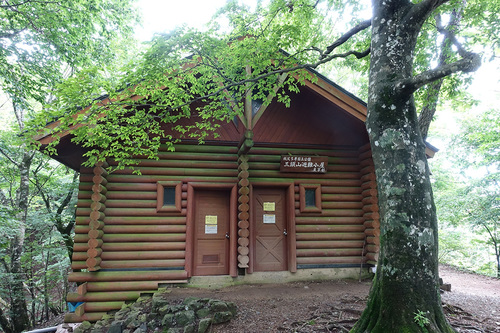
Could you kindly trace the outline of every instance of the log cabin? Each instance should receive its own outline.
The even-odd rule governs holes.
[[[369,266],[376,265],[379,247],[379,219],[376,181],[368,136],[365,126],[367,107],[364,102],[317,72],[310,70],[318,78],[314,83],[307,80],[298,93],[292,95],[289,109],[274,100],[267,106],[257,101],[248,102],[243,116],[220,126],[217,137],[202,144],[185,140],[175,146],[175,151],[161,149],[158,160],[140,159],[138,175],[127,169],[108,173],[107,168],[113,161],[99,164],[92,168],[82,167],[84,149],[71,142],[71,131],[63,133],[54,158],[80,173],[72,265],[69,281],[78,283],[77,292],[68,294],[67,301],[78,305],[75,311],[66,315],[66,322],[96,321],[109,311],[118,309],[126,302],[135,300],[143,293],[150,293],[165,285],[180,283],[198,284],[209,278],[221,278],[229,284],[355,277],[368,273]],[[39,136],[37,140],[44,146],[53,139],[49,136]]]

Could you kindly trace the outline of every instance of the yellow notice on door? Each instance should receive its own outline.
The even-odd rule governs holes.
[[[209,215],[205,216],[205,234],[217,234],[217,216],[212,216]]]
[[[263,205],[263,210],[266,211],[275,211],[275,202],[264,202]]]

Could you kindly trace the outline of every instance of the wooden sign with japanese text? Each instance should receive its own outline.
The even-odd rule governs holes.
[[[289,155],[281,156],[280,171],[281,172],[310,173],[327,173],[328,157],[324,156],[315,156]]]

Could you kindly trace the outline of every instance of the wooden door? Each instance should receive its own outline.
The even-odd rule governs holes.
[[[227,191],[215,190],[196,190],[194,196],[194,226],[193,275],[225,275],[229,274],[229,267],[228,263],[229,253],[229,221],[230,193]]]
[[[254,271],[282,271],[287,270],[287,238],[286,193],[285,189],[265,188],[255,188],[253,191],[253,233],[252,242],[254,245]]]

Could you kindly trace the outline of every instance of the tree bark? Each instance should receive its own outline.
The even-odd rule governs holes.
[[[376,172],[381,220],[380,253],[375,279],[371,290],[367,307],[352,332],[454,332],[446,320],[441,305],[438,278],[438,251],[437,221],[424,144],[419,128],[413,94],[397,83],[411,81],[413,53],[421,26],[438,1],[424,1],[415,6],[410,2],[398,0],[373,1],[372,40],[367,125]],[[423,312],[429,323],[415,321],[415,314]]]
[[[11,262],[10,266],[11,284],[11,298],[10,319],[12,322],[13,332],[21,332],[30,327],[30,321],[24,293],[23,278],[22,280],[23,272],[21,258],[23,253],[25,236],[26,224],[29,196],[29,172],[33,156],[32,152],[24,149],[21,161],[19,165],[20,179],[19,188],[17,194],[17,207],[19,212],[16,216],[18,225],[17,233],[13,239],[11,245]]]

